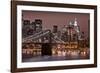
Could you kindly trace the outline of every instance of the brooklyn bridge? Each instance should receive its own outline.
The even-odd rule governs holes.
[[[30,22],[29,20],[23,20],[22,35],[22,61],[25,62],[42,61],[46,61],[63,60],[67,60],[84,59],[89,59],[89,53],[90,55],[89,48],[89,38],[84,36],[85,33],[82,31],[81,30],[76,18],[74,19],[76,20],[69,22],[69,24],[68,25],[64,25],[64,28],[63,26],[62,31],[59,31],[58,26],[56,25],[52,25],[53,29],[44,29],[42,26],[42,20],[40,19],[35,19],[35,21],[31,23]]]

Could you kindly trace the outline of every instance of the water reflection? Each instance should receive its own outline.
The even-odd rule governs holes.
[[[38,45],[33,45],[31,46],[27,45],[27,47],[23,47],[22,52],[22,61],[24,62],[28,62],[43,61],[50,61],[65,60],[74,60],[85,59],[89,59],[90,53],[90,49],[88,47],[80,48],[82,47],[78,48],[66,48],[66,46],[64,45],[56,45],[52,46],[52,50],[51,48],[52,52],[52,54],[50,55],[42,55],[42,52],[41,45],[40,45],[36,44]]]
[[[46,56],[41,56],[41,54],[40,50],[36,51],[35,51],[32,56],[33,57],[23,58],[22,61],[25,62],[31,62],[44,61],[53,61],[66,60],[76,60],[85,59],[89,59],[89,51],[87,50],[83,51],[77,50],[63,50],[61,51],[59,50],[55,52],[56,51],[51,52],[53,53],[52,56],[44,55]]]

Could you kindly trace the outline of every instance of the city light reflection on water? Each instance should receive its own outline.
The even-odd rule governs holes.
[[[41,50],[40,49],[36,50],[34,50],[34,53],[32,49],[29,50],[31,51],[25,51],[24,49],[24,53],[27,53],[29,56],[31,52],[32,56],[33,57],[27,57],[22,59],[23,62],[31,62],[44,61],[53,61],[66,60],[76,60],[85,59],[89,59],[89,57],[90,53],[88,48],[83,49],[85,50],[76,49],[78,50],[68,49],[66,50],[62,49],[64,50],[56,49],[52,50],[52,54],[50,57],[49,55],[41,56]],[[26,56],[26,55],[25,54],[25,56]]]

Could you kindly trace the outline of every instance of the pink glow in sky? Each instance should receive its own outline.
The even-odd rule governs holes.
[[[43,29],[52,29],[53,27],[53,25],[57,25],[58,26],[58,30],[60,30],[61,31],[64,26],[64,25],[68,25],[70,21],[74,21],[75,19],[76,17],[77,19],[78,24],[80,27],[81,31],[85,32],[86,37],[88,34],[88,32],[89,28],[88,30],[89,26],[88,28],[89,24],[88,26],[89,22],[88,24],[89,20],[89,14],[77,13],[65,13],[61,12],[63,13],[57,12],[49,12],[35,11],[22,11],[24,21],[25,20],[30,20],[30,22],[34,22],[35,19],[42,19],[42,23]]]

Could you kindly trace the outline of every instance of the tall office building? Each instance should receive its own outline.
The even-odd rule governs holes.
[[[36,31],[37,32],[38,32],[42,30],[42,20],[40,19],[35,19],[35,23],[36,29],[35,27]]]
[[[72,21],[71,20],[67,28],[68,34],[68,41],[76,41],[80,39],[81,38],[80,31],[80,27],[78,25],[77,19],[75,18],[74,22]]]
[[[30,20],[23,20],[23,24],[26,25],[30,25]]]
[[[58,26],[57,25],[53,25],[53,33],[57,33],[58,29]]]
[[[33,27],[33,32],[37,31],[36,30],[36,24],[37,23],[33,22],[31,24],[32,29]]]
[[[29,28],[30,24],[30,20],[22,20],[22,37],[27,37],[28,35],[28,31],[30,27]]]

